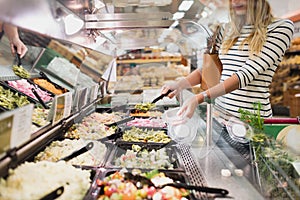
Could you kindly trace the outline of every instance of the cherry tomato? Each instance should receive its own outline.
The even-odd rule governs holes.
[[[107,184],[106,182],[100,179],[97,179],[96,182],[98,186],[103,186]]]
[[[105,186],[104,189],[104,194],[109,197],[114,193],[118,190],[117,189],[113,187],[109,186]]]
[[[147,196],[148,196],[152,197],[155,193],[156,192],[156,188],[153,186],[152,186],[148,188],[147,192]]]

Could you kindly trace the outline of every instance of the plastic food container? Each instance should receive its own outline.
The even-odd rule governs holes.
[[[180,109],[180,107],[176,108],[170,109],[165,112],[163,117],[167,123],[168,134],[172,140],[176,141],[178,143],[191,144],[195,138],[196,137],[199,125],[199,118],[196,114],[191,118],[186,118],[184,119],[178,116],[177,114]]]
[[[227,123],[226,124],[226,128],[230,137],[234,140],[241,143],[248,143],[253,135],[253,132],[252,127],[238,119],[231,117]]]

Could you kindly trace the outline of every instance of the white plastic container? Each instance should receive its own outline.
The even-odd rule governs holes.
[[[179,107],[177,108],[173,108],[168,110],[164,112],[163,118],[167,123],[168,134],[172,140],[176,141],[178,143],[187,144],[191,144],[195,138],[197,134],[197,132],[199,125],[199,118],[196,114],[191,118],[186,118],[184,119],[179,117],[177,114],[180,109]]]

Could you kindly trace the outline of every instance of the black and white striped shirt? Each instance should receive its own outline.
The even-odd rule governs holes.
[[[235,73],[239,79],[239,89],[217,98],[215,102],[219,106],[238,118],[240,116],[238,109],[240,108],[253,112],[253,102],[260,102],[262,106],[261,111],[261,116],[267,118],[272,116],[272,108],[271,110],[269,87],[276,69],[284,56],[286,50],[289,46],[294,32],[294,25],[292,21],[280,19],[275,21],[267,27],[267,38],[259,56],[255,55],[250,58],[249,55],[249,48],[246,43],[241,49],[240,45],[243,40],[247,38],[254,26],[244,26],[239,37],[237,42],[229,50],[226,54],[222,54],[219,50],[219,57],[223,65],[223,69],[221,77],[221,82],[230,77]],[[224,29],[221,31],[218,38],[220,42],[224,34]],[[222,43],[217,43],[218,48],[220,48]]]

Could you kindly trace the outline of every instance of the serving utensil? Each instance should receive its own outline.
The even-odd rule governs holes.
[[[93,142],[89,142],[88,144],[80,149],[75,151],[69,155],[65,157],[60,159],[61,162],[61,160],[68,161],[88,151],[93,148],[94,144]]]
[[[148,178],[138,174],[133,174],[129,172],[127,172],[123,175],[125,175],[125,179],[132,181],[136,183],[139,182],[146,185],[153,186],[157,188],[162,188],[166,186],[169,186],[177,188],[183,188],[189,190],[195,190],[195,191],[208,193],[219,194],[223,196],[225,196],[230,193],[228,191],[228,190],[220,188],[209,187],[201,186],[191,185],[184,183],[173,182],[171,183],[167,183],[160,185],[156,185],[149,179]]]
[[[168,90],[166,93],[162,94],[156,98],[151,102],[153,104],[162,99],[166,96],[167,96],[174,90]]]
[[[116,126],[120,125],[133,120],[136,118],[132,116],[127,118],[111,123],[112,124],[104,124],[109,127]]]
[[[40,96],[34,88],[31,89],[33,93],[36,97],[41,105],[46,109],[49,109],[49,105],[48,107],[41,98]]]
[[[59,197],[63,194],[64,190],[64,188],[65,187],[61,186],[59,187],[46,195],[39,200],[51,200],[55,199]]]

